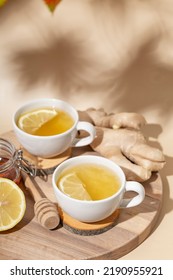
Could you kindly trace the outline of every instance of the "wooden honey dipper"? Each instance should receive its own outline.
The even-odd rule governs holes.
[[[60,219],[57,208],[56,207],[54,203],[47,198],[43,196],[43,195],[39,187],[34,180],[34,179],[24,172],[22,172],[22,176],[24,183],[26,187],[31,193],[33,197],[35,202],[34,207],[34,212],[37,219],[40,224],[44,227],[48,229],[52,229],[56,228],[59,224],[60,223]]]

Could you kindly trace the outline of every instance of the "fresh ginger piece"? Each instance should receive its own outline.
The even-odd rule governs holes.
[[[165,163],[164,157],[162,152],[158,149],[151,147],[147,144],[145,139],[141,132],[136,130],[128,129],[123,129],[123,128],[115,130],[108,128],[96,127],[96,137],[91,146],[93,150],[97,152],[101,155],[113,161],[119,165],[124,171],[126,175],[127,180],[133,180],[141,182],[148,180],[150,178],[153,171],[158,171],[162,169]]]
[[[121,166],[125,173],[128,180],[133,180],[141,182],[148,180],[151,176],[152,172],[161,170],[165,163],[164,157],[162,151],[148,145],[145,138],[140,130],[140,128],[146,124],[144,117],[136,113],[126,113],[110,114],[106,114],[103,109],[97,110],[91,108],[83,112],[79,111],[79,116],[80,120],[86,121],[90,122],[96,126],[96,137],[91,145],[92,149],[100,155],[109,159]]]
[[[92,108],[90,108],[85,111],[79,111],[79,115],[81,120],[85,120],[90,122],[94,124],[95,126],[102,127],[113,128],[113,129],[129,127],[139,130],[140,128],[146,124],[146,120],[145,119],[142,115],[135,113],[128,113],[124,112],[115,114],[114,113],[110,114],[108,114],[102,109],[97,110]]]

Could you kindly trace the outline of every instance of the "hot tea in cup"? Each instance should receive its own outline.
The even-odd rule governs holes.
[[[53,189],[58,203],[62,210],[75,219],[84,222],[94,222],[102,220],[108,217],[118,208],[126,208],[139,205],[143,200],[145,196],[145,191],[143,187],[140,183],[132,181],[126,181],[123,170],[111,160],[99,156],[85,155],[80,156],[69,159],[59,165],[55,170],[53,174],[52,181]],[[131,198],[123,198],[126,191],[132,191],[137,193],[137,195]]]
[[[69,104],[61,100],[50,98],[44,98],[40,99],[34,100],[20,107],[15,113],[12,120],[13,124],[13,128],[19,142],[29,153],[33,155],[38,156],[45,158],[49,158],[58,155],[62,153],[70,147],[79,147],[83,146],[88,145],[92,142],[95,136],[95,129],[93,125],[87,122],[83,122],[79,121],[79,117],[77,111]],[[80,139],[76,138],[77,133],[79,130],[83,130],[87,132],[88,136]]]
[[[50,136],[63,133],[71,128],[74,124],[74,119],[67,112],[60,110],[57,109],[53,107],[44,108],[40,108],[35,110],[30,111],[20,115],[17,121],[17,126],[25,132],[33,135],[42,136]]]
[[[104,199],[113,195],[118,191],[121,185],[119,177],[110,169],[105,166],[99,164],[95,164],[85,163],[68,168],[62,172],[57,182],[57,187],[65,194],[73,198],[81,200],[97,200]]]

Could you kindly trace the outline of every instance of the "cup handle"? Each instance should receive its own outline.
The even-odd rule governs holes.
[[[138,205],[144,200],[145,196],[145,191],[144,187],[140,183],[133,181],[128,181],[127,183],[126,181],[125,192],[132,191],[133,191],[139,194],[134,197],[129,199],[123,199],[120,204],[120,208],[126,208],[133,207]]]
[[[72,147],[80,147],[88,145],[94,140],[96,133],[95,128],[91,123],[87,122],[80,121],[79,123],[78,121],[77,127],[77,131],[82,130],[83,130],[89,133],[89,136],[87,136],[83,138],[75,138],[72,144]]]

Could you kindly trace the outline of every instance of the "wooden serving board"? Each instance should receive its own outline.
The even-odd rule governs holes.
[[[117,259],[125,255],[138,246],[148,237],[156,223],[158,217],[162,206],[163,188],[161,179],[159,174],[155,173],[151,178],[143,184],[145,188],[146,194],[144,201],[138,206],[121,210],[116,222],[110,229],[99,234],[95,235],[80,235],[66,229],[62,224],[56,229],[51,231],[44,228],[38,223],[34,216],[34,201],[26,189],[21,184],[21,187],[25,193],[27,206],[25,215],[22,221],[12,229],[8,231],[0,233],[0,259],[25,259],[44,260],[48,259],[61,260],[68,259],[66,260],[76,259],[80,260],[85,259]],[[48,198],[56,203],[56,201],[51,184],[52,175],[48,175],[46,182],[43,178],[36,177],[36,181],[39,185],[44,193]],[[17,143],[12,132],[2,136],[12,141],[17,147]]]

